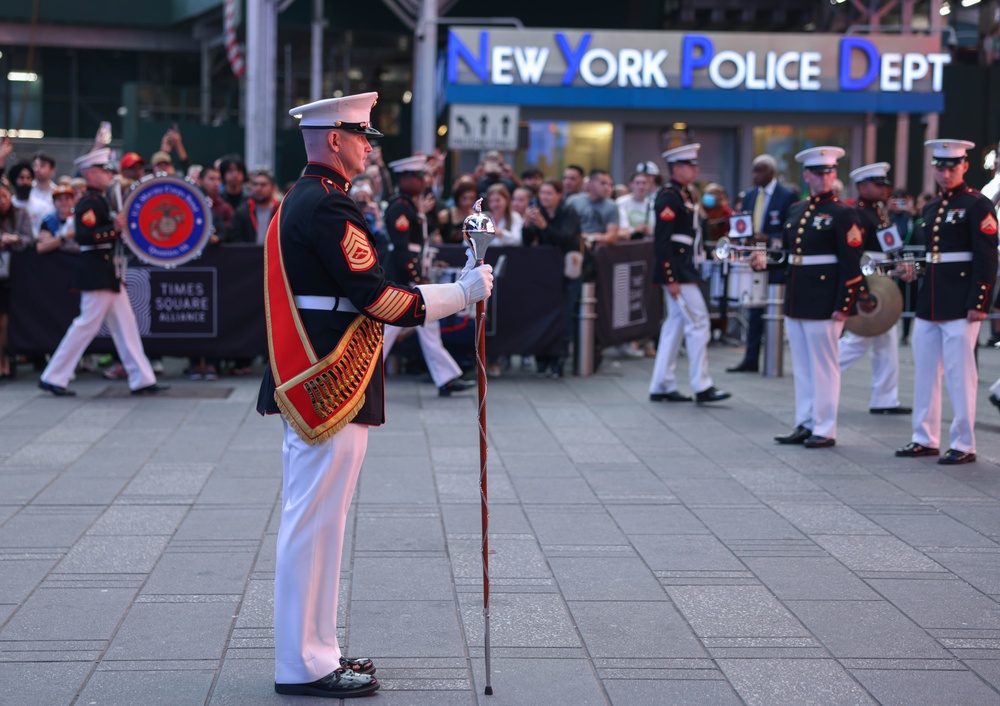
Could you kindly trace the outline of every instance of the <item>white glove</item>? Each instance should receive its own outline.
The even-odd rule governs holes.
[[[467,261],[462,271],[461,272],[460,277],[465,275],[465,274],[473,269],[476,265],[476,260],[471,247],[467,247],[466,251],[467,255]]]
[[[475,303],[484,300],[489,297],[493,287],[493,269],[491,265],[484,264],[478,267],[464,271],[456,283],[466,292],[467,303]]]

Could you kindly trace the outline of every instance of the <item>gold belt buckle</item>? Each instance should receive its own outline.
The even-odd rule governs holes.
[[[935,264],[940,263],[941,259],[941,252],[932,252],[930,255],[930,263]]]
[[[793,265],[802,265],[803,255],[793,254],[790,258],[790,263]]]

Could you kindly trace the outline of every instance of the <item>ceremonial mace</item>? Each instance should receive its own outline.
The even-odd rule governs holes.
[[[485,695],[492,695],[490,637],[488,533],[489,515],[488,511],[487,466],[488,449],[486,427],[486,390],[487,386],[485,340],[485,301],[476,302],[476,352],[478,371],[478,415],[480,438],[480,483],[482,530],[482,552],[484,607],[485,668],[486,676]],[[465,219],[463,227],[464,240],[471,249],[477,267],[483,264],[486,252],[495,234],[495,225],[489,216],[482,213],[482,199],[478,199],[474,206],[474,213]]]

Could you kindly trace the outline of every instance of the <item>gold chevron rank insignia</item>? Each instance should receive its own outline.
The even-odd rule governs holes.
[[[408,309],[416,303],[417,295],[409,291],[388,287],[376,301],[365,309],[366,313],[375,318],[390,323],[397,321],[406,313]]]
[[[348,223],[341,245],[343,251],[349,267],[352,272],[360,272],[370,269],[376,263],[376,258],[366,234],[352,223]]]

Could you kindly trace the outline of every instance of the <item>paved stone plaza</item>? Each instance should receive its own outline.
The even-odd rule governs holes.
[[[709,356],[717,384],[735,395],[714,407],[647,402],[651,359],[608,359],[597,376],[556,381],[516,371],[489,384],[493,696],[485,696],[475,391],[442,400],[433,386],[408,377],[388,379],[388,425],[373,431],[351,519],[342,575],[342,636],[350,655],[374,658],[383,688],[367,702],[388,705],[604,705],[999,704],[1000,690],[1000,414],[987,400],[987,386],[1000,375],[1000,351],[981,349],[977,464],[946,468],[929,459],[894,459],[892,451],[910,440],[910,418],[868,415],[869,362],[866,358],[844,378],[837,447],[829,451],[777,446],[771,437],[792,427],[792,375],[777,380],[722,372],[740,359],[740,349],[713,347]],[[72,385],[80,396],[63,400],[41,394],[27,365],[17,381],[0,385],[0,703],[21,706],[311,703],[273,693],[272,585],[279,508],[281,424],[253,413],[258,377],[194,383],[180,376],[181,361],[168,359],[169,396],[135,399],[119,384],[85,373]],[[912,400],[912,360],[903,348],[903,403]]]

